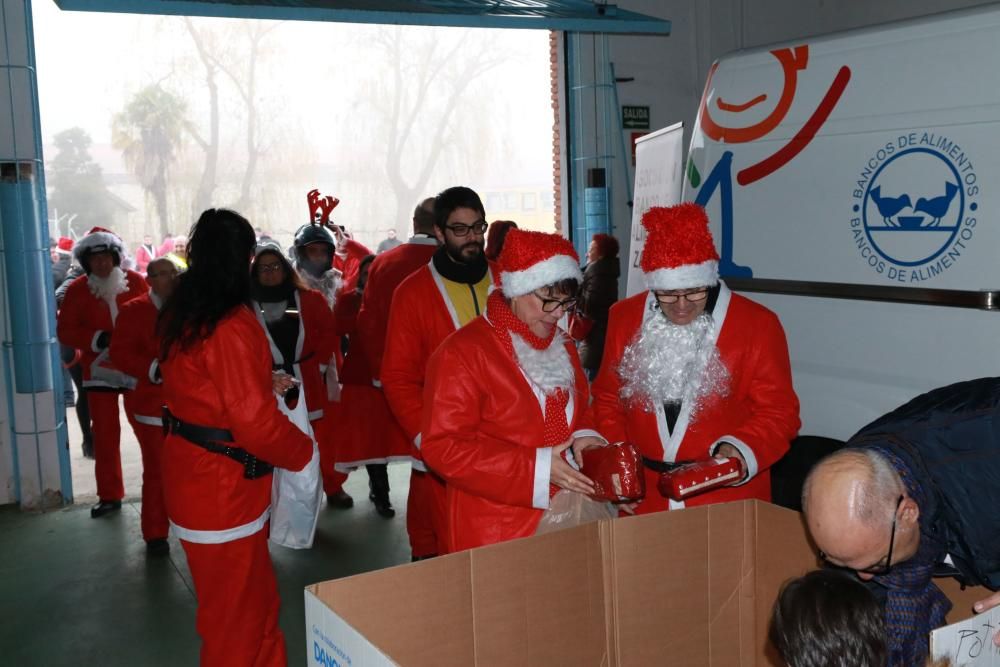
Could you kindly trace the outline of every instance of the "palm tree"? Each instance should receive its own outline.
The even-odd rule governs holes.
[[[136,177],[148,196],[153,199],[159,222],[161,236],[169,233],[167,202],[167,187],[169,171],[176,158],[186,121],[186,102],[155,84],[146,87],[134,95],[122,111],[115,115],[112,122],[112,142],[115,148],[121,150],[126,166]]]

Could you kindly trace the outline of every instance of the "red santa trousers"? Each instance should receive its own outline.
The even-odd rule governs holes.
[[[92,420],[95,469],[98,496],[101,501],[116,501],[124,498],[124,488],[121,464],[120,449],[119,392],[87,390],[87,398]]]
[[[337,458],[336,445],[337,430],[336,423],[332,417],[333,403],[327,402],[323,417],[311,422],[314,432],[320,457],[320,468],[324,492],[328,495],[340,493],[347,475],[334,469]]]
[[[412,469],[407,504],[407,529],[413,557],[424,557],[432,555],[442,555],[447,553],[447,541],[445,532],[447,495],[444,482],[434,474]]]
[[[143,537],[146,541],[168,537],[169,526],[164,497],[161,466],[164,439],[162,427],[136,422],[131,411],[127,411],[129,422],[139,442],[143,465],[141,502],[141,526]]]
[[[278,623],[280,603],[276,580],[267,545],[267,528],[250,536],[222,544],[200,544],[181,540],[192,576],[198,603],[196,627],[201,640],[200,667],[228,667],[232,665],[263,667],[285,667],[287,663],[285,640]]]

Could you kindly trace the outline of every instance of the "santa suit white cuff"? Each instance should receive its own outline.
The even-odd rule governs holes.
[[[421,447],[422,433],[418,433],[414,439],[413,438],[413,443],[415,447],[416,447],[419,451]]]
[[[104,349],[98,346],[98,341],[101,336],[104,332],[103,330],[97,330],[92,339],[91,346],[91,350],[96,353],[100,353]]]
[[[149,368],[148,375],[150,382],[154,384],[161,384],[163,380],[157,378],[158,363],[158,359],[154,359]]]
[[[574,439],[584,437],[594,437],[601,440],[606,444],[608,443],[608,440],[595,430],[591,429],[580,429],[572,433],[572,436]]]
[[[747,474],[741,481],[733,486],[739,486],[746,483],[756,476],[758,472],[758,464],[753,450],[744,442],[732,436],[724,436],[720,438],[710,447],[709,452],[711,456],[715,456],[718,449],[723,443],[728,443],[735,447],[742,455],[745,461],[747,469]]]
[[[532,507],[539,509],[547,509],[549,505],[549,490],[551,474],[552,460],[552,447],[545,447],[536,449],[535,469],[532,499]]]

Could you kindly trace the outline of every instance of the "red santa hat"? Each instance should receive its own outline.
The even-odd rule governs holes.
[[[110,252],[115,255],[120,263],[125,254],[123,240],[107,228],[94,226],[87,234],[77,241],[73,249],[74,257],[80,262],[86,255],[103,252]]]
[[[58,237],[56,248],[56,252],[60,254],[71,254],[73,249],[74,243],[72,239],[68,237]]]
[[[649,290],[673,290],[712,286],[718,283],[718,256],[708,225],[708,219],[702,207],[691,202],[669,207],[653,207],[643,214],[641,221],[647,232],[647,236],[640,260],[640,264]]]
[[[497,261],[500,271],[500,282],[503,293],[508,299],[527,294],[539,288],[551,285],[566,279],[582,280],[578,256],[570,242],[559,234],[530,231],[512,228],[506,236],[502,250]]]

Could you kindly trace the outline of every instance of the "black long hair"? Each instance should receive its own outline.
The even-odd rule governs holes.
[[[249,306],[251,285],[250,265],[256,243],[255,231],[246,219],[234,211],[225,209],[208,209],[202,213],[189,234],[188,257],[188,269],[180,276],[173,292],[164,305],[158,319],[157,330],[162,339],[160,355],[164,360],[175,345],[185,351],[198,341],[210,336],[219,322],[236,308],[245,305]]]

